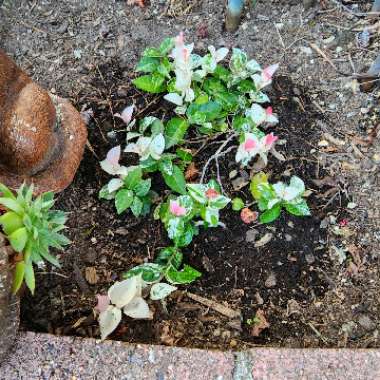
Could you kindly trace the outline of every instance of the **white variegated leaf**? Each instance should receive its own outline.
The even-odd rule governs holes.
[[[166,95],[165,94],[164,99],[178,106],[182,106],[183,104],[183,99],[179,94],[175,93],[170,93]]]
[[[123,308],[123,312],[128,316],[135,319],[152,319],[153,317],[152,312],[151,312],[147,303],[142,297],[136,297]]]
[[[101,335],[101,339],[103,340],[107,338],[117,327],[120,323],[122,314],[120,309],[111,305],[106,309],[106,310],[100,313],[99,318],[99,323]]]
[[[152,286],[150,292],[150,298],[153,300],[161,300],[165,298],[177,289],[177,287],[164,283],[157,283]]]
[[[110,299],[111,303],[115,305],[116,307],[121,308],[128,304],[133,298],[141,295],[142,282],[140,276],[135,276],[120,282],[116,282],[109,288],[108,292],[108,296]]]

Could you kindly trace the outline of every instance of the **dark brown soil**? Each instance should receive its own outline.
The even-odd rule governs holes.
[[[271,180],[289,179],[281,174],[299,175],[312,191],[308,200],[313,216],[305,218],[295,218],[286,214],[271,225],[245,225],[238,214],[229,209],[222,212],[222,220],[228,227],[203,231],[194,239],[193,244],[184,250],[186,262],[203,272],[203,277],[186,289],[192,292],[243,312],[244,322],[240,325],[193,301],[181,292],[177,292],[163,305],[154,302],[155,316],[154,321],[135,321],[125,318],[112,338],[129,342],[175,344],[182,346],[227,348],[246,345],[306,346],[305,336],[310,335],[310,327],[300,316],[302,309],[318,302],[329,288],[328,273],[331,263],[326,247],[326,233],[319,225],[329,211],[340,217],[341,204],[331,203],[326,207],[328,200],[319,195],[329,188],[318,188],[313,181],[324,177],[323,168],[316,164],[310,151],[314,148],[320,137],[314,122],[320,117],[309,101],[306,90],[299,88],[286,77],[279,77],[269,95],[280,121],[275,133],[288,142],[279,149],[287,157],[286,162],[281,163],[272,158],[267,170],[272,173]],[[169,243],[162,225],[151,217],[136,219],[128,212],[118,217],[111,202],[98,200],[98,191],[110,178],[101,170],[99,163],[111,146],[124,142],[124,133],[117,133],[115,138],[109,138],[106,133],[123,127],[112,115],[134,100],[141,116],[153,111],[163,115],[167,112],[161,101],[151,104],[152,98],[145,99],[131,87],[120,70],[105,66],[90,72],[94,91],[90,94],[76,94],[72,97],[79,107],[83,105],[92,106],[96,115],[89,127],[89,140],[93,151],[87,149],[74,183],[59,196],[57,207],[70,212],[67,234],[74,242],[60,257],[63,269],[47,268],[37,273],[37,293],[34,297],[27,295],[22,303],[22,322],[24,329],[59,334],[99,337],[99,331],[93,310],[96,294],[103,293],[125,271],[137,264],[153,259],[158,250]],[[248,190],[234,192],[229,180],[229,172],[237,167],[232,155],[220,160],[221,176],[231,197],[239,196],[252,203],[252,198]],[[251,336],[251,328],[246,323],[246,319],[253,318],[259,309],[263,310],[270,326],[257,337]],[[256,240],[271,232],[272,238],[264,247],[257,248],[245,239],[249,229],[257,230]],[[205,160],[219,145],[210,143],[196,158],[196,166],[201,169]],[[96,273],[95,285],[87,281],[89,272]],[[213,176],[215,168],[211,167],[209,176]]]

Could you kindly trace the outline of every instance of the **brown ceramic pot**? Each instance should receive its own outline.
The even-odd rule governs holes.
[[[34,183],[36,193],[47,191],[61,191],[71,183],[82,157],[87,137],[86,127],[78,111],[67,101],[56,96],[50,94],[35,83],[8,57],[0,49],[0,181],[13,189],[18,188],[23,182]]]

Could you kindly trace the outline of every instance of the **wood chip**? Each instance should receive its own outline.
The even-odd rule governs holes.
[[[229,318],[232,319],[241,318],[241,311],[232,309],[222,304],[217,302],[200,296],[189,292],[185,292],[186,296],[193,300],[202,304]]]
[[[97,274],[96,267],[86,267],[85,270],[85,277],[88,283],[92,285],[97,283],[99,280],[99,278]]]
[[[254,245],[257,248],[261,247],[265,245],[270,242],[270,241],[273,237],[273,234],[271,233],[266,233],[262,238],[257,241]]]

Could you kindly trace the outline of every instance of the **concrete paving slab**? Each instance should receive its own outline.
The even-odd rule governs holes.
[[[46,334],[37,334],[29,332],[20,334],[18,341],[5,362],[0,366],[0,380],[48,380],[93,380],[97,379],[144,380],[203,380],[207,379],[218,380],[232,380],[234,357],[232,353],[228,353],[171,347],[140,345],[130,345],[122,342],[112,341],[99,342],[99,340],[68,337],[62,337]]]
[[[159,346],[136,345],[113,341],[100,342],[99,340],[73,337],[60,337],[52,335],[28,332],[20,334],[18,341],[6,360],[0,367],[0,380],[106,380],[110,379],[135,380],[300,380],[380,380],[380,350],[318,349],[256,348],[243,352],[227,352]]]

